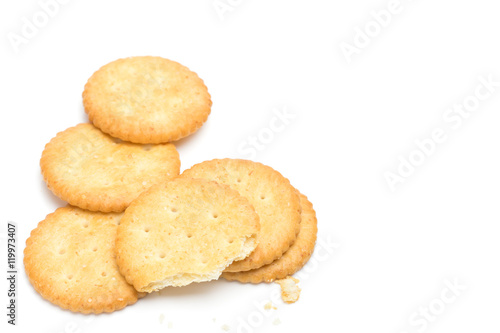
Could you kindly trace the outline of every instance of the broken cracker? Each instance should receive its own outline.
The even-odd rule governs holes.
[[[261,163],[240,159],[215,159],[197,164],[182,173],[180,177],[198,178],[211,180],[221,184],[227,185],[248,199],[260,217],[261,230],[258,236],[259,244],[253,253],[245,259],[235,262],[227,268],[224,272],[235,272],[246,271],[261,267],[272,262],[280,257],[294,242],[300,229],[301,209],[299,195],[287,179],[274,169]]]
[[[283,255],[281,258],[277,259],[270,264],[264,266],[256,269],[240,272],[224,272],[221,276],[227,280],[235,280],[244,283],[249,283],[272,282],[277,279],[281,279],[294,274],[304,266],[312,255],[314,249],[317,236],[317,218],[312,204],[305,195],[300,194],[300,201],[302,209],[301,218],[300,230],[294,243]]]
[[[259,229],[259,218],[251,204],[236,191],[214,182],[200,179],[177,178],[173,180],[155,185],[136,199],[125,212],[117,232],[116,249],[118,266],[128,282],[141,292],[153,292],[168,286],[183,286],[195,282],[211,281],[218,278],[224,269],[234,261],[247,257],[256,248]]]

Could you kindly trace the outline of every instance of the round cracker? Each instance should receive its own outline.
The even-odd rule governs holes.
[[[168,180],[178,175],[180,170],[180,161],[174,144],[144,145],[122,142],[100,131],[91,124],[83,123],[59,133],[46,146],[42,154],[40,163],[43,176],[50,190],[57,196],[75,206],[93,211],[112,212],[121,212],[141,193],[157,182]]]
[[[142,56],[120,59],[112,62],[102,67],[89,78],[83,93],[83,104],[91,122],[103,131],[115,137],[128,141],[139,143],[158,143],[174,141],[186,136],[194,132],[203,125],[211,111],[211,97],[203,81],[197,75],[186,67],[176,62],[159,57]]]
[[[235,260],[243,259],[251,253],[257,245],[256,240],[259,229],[259,217],[247,199],[239,195],[237,191],[211,181],[196,179],[177,178],[168,182],[157,184],[137,198],[126,210],[117,231],[116,249],[118,266],[128,282],[141,292],[152,292],[168,286],[182,286],[195,282],[210,281],[218,278],[224,269]]]
[[[261,230],[258,236],[259,245],[251,255],[243,260],[235,262],[224,271],[231,272],[247,271],[269,264],[281,256],[294,243],[300,227],[301,212],[299,196],[288,180],[275,170],[270,167],[253,161],[234,159],[217,159],[200,163],[183,172],[181,176],[185,177],[206,179],[230,186],[248,199],[255,209],[260,218]]]
[[[260,268],[244,272],[224,272],[221,276],[227,280],[234,280],[246,283],[272,282],[278,279],[282,279],[294,274],[304,266],[312,255],[314,249],[317,236],[317,218],[312,204],[305,195],[300,194],[300,198],[302,210],[301,218],[300,231],[293,245],[284,253],[282,257],[267,265]]]
[[[135,289],[127,283],[119,272],[115,259],[114,248],[117,225],[122,214],[92,212],[83,210],[76,207],[67,206],[59,209],[50,214],[31,232],[31,236],[27,239],[24,254],[24,262],[25,270],[29,280],[35,289],[42,297],[64,309],[68,309],[74,312],[91,313],[113,312],[136,302],[139,296]]]

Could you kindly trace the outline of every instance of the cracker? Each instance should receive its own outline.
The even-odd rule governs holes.
[[[173,144],[145,145],[135,144],[121,141],[101,132],[91,124],[83,123],[57,134],[45,147],[40,162],[43,177],[51,191],[57,196],[75,206],[93,211],[112,212],[121,212],[141,193],[155,183],[173,178],[179,174],[180,166],[179,156]]]
[[[290,275],[292,275],[303,267],[312,255],[317,237],[317,218],[312,204],[305,195],[300,194],[300,198],[302,210],[301,218],[300,231],[293,245],[284,253],[282,257],[267,265],[257,269],[243,272],[223,272],[222,277],[228,280],[234,280],[246,283],[272,282],[277,279],[282,279]]]
[[[74,312],[91,313],[113,312],[136,302],[139,296],[135,289],[125,281],[124,277],[120,274],[115,259],[114,248],[117,225],[122,214],[114,213],[103,213],[86,211],[73,206],[62,207],[50,214],[31,232],[31,236],[27,239],[24,254],[24,265],[27,276],[34,288],[42,297],[64,309],[68,309]]]
[[[176,62],[159,57],[143,56],[120,59],[112,62],[102,67],[89,78],[83,93],[83,104],[91,122],[103,131],[115,137],[128,141],[139,143],[158,143],[175,141],[196,131],[206,120],[211,110],[211,97],[204,83],[197,75],[186,67]]]
[[[288,180],[279,173],[270,167],[253,161],[233,159],[221,159],[202,162],[183,172],[181,177],[201,178],[212,180],[218,183],[227,185],[236,190],[250,201],[260,218],[261,230],[258,236],[259,244],[255,250],[248,258],[234,263],[224,271],[229,272],[235,272],[251,270],[269,264],[282,255],[292,245],[295,240],[300,228],[301,210],[299,196]]]
[[[298,287],[299,280],[293,277],[289,276],[284,279],[274,281],[281,286],[281,294],[282,298],[285,303],[294,303],[299,299],[301,290],[299,286]]]
[[[259,217],[247,199],[239,195],[237,191],[211,181],[196,179],[177,178],[171,181],[155,185],[136,199],[126,210],[118,229],[116,244],[117,262],[121,272],[138,291],[149,292],[159,290],[167,286],[183,286],[195,282],[210,281],[218,278],[224,269],[234,261],[242,259],[249,255],[257,245],[256,240],[259,229]]]

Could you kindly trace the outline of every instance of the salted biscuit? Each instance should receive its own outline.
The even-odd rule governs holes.
[[[83,123],[57,134],[46,146],[40,161],[43,177],[51,191],[57,196],[75,206],[93,211],[112,212],[121,212],[141,193],[155,183],[173,178],[179,174],[180,164],[178,152],[173,144],[146,145],[134,144],[121,141],[101,132],[91,124]]]
[[[83,93],[83,102],[85,110],[93,124],[104,132],[123,140],[139,143],[159,143],[175,141],[196,131],[206,120],[211,110],[211,97],[204,83],[197,75],[186,67],[176,62],[159,57],[142,56],[116,60],[102,67],[89,78]]]
[[[227,185],[236,190],[250,201],[260,218],[261,230],[258,236],[259,244],[255,250],[248,258],[234,263],[224,271],[229,272],[247,271],[269,264],[281,256],[294,242],[299,231],[301,216],[301,210],[299,196],[288,180],[279,173],[270,167],[253,161],[233,159],[223,159],[202,162],[183,172],[181,177],[198,178],[212,180],[218,183]]]
[[[259,217],[247,199],[228,187],[210,181],[198,179],[177,178],[173,180],[155,185],[136,199],[126,210],[118,228],[116,244],[117,262],[121,272],[138,291],[145,292],[156,291],[168,286],[183,286],[191,283],[217,279],[225,268],[235,260],[243,259],[251,253],[257,245],[256,240],[259,229]]]
[[[34,288],[42,297],[64,309],[68,309],[74,312],[91,313],[113,312],[136,302],[139,296],[135,289],[125,281],[124,277],[120,274],[115,261],[114,249],[117,225],[122,214],[91,212],[74,207],[68,206],[58,209],[49,215],[31,232],[31,236],[27,239],[24,254],[24,265],[27,276]]]
[[[267,265],[253,270],[242,272],[223,272],[222,277],[228,280],[236,280],[245,283],[249,283],[272,282],[277,279],[282,279],[290,275],[292,275],[303,267],[312,255],[317,237],[317,218],[312,204],[305,195],[300,194],[300,198],[302,210],[301,219],[300,230],[294,243],[283,255],[282,257]]]
[[[299,299],[301,290],[298,284],[300,281],[293,277],[289,276],[285,278],[280,280],[279,280],[274,281],[281,286],[281,295],[284,302],[289,304],[294,303]]]

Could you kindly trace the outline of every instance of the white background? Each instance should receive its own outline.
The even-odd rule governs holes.
[[[500,330],[499,209],[500,86],[455,129],[443,117],[447,109],[473,95],[481,76],[500,82],[499,6],[495,1],[403,0],[387,25],[378,31],[370,12],[388,8],[390,0],[364,1],[222,0],[232,8],[220,17],[211,0],[197,1],[144,0],[140,1],[69,1],[16,51],[7,37],[21,33],[24,17],[30,21],[42,9],[37,1],[0,1],[0,69],[2,234],[1,326],[11,332],[105,332],[127,330],[141,332],[224,332],[223,325],[231,332],[243,332],[240,320],[252,320],[254,332],[468,332],[492,332]],[[267,300],[278,285],[246,285],[223,280],[163,291],[111,315],[86,316],[62,310],[41,298],[31,287],[22,269],[21,251],[30,232],[48,213],[65,204],[46,189],[38,165],[43,146],[58,132],[87,120],[81,101],[82,88],[90,75],[101,66],[117,58],[139,55],[158,55],[181,62],[204,78],[213,99],[212,114],[200,131],[177,144],[183,169],[203,160],[225,157],[245,158],[237,148],[269,126],[275,108],[291,112],[296,116],[253,158],[279,170],[315,204],[319,222],[319,239],[341,243],[331,254],[324,251],[301,284],[301,299],[293,305],[276,302],[277,310],[270,310],[261,323],[263,306],[253,304]],[[18,223],[18,327],[6,325],[5,235],[7,220]],[[392,192],[383,174],[397,171],[400,155],[407,160],[417,148],[415,141],[428,139],[435,128],[443,129],[447,138]],[[354,45],[355,37],[367,25],[373,29],[370,41],[348,60],[341,51],[342,42]],[[454,296],[446,290],[446,279],[467,287],[442,307],[441,295]],[[437,315],[425,321],[414,312],[431,306]]]

